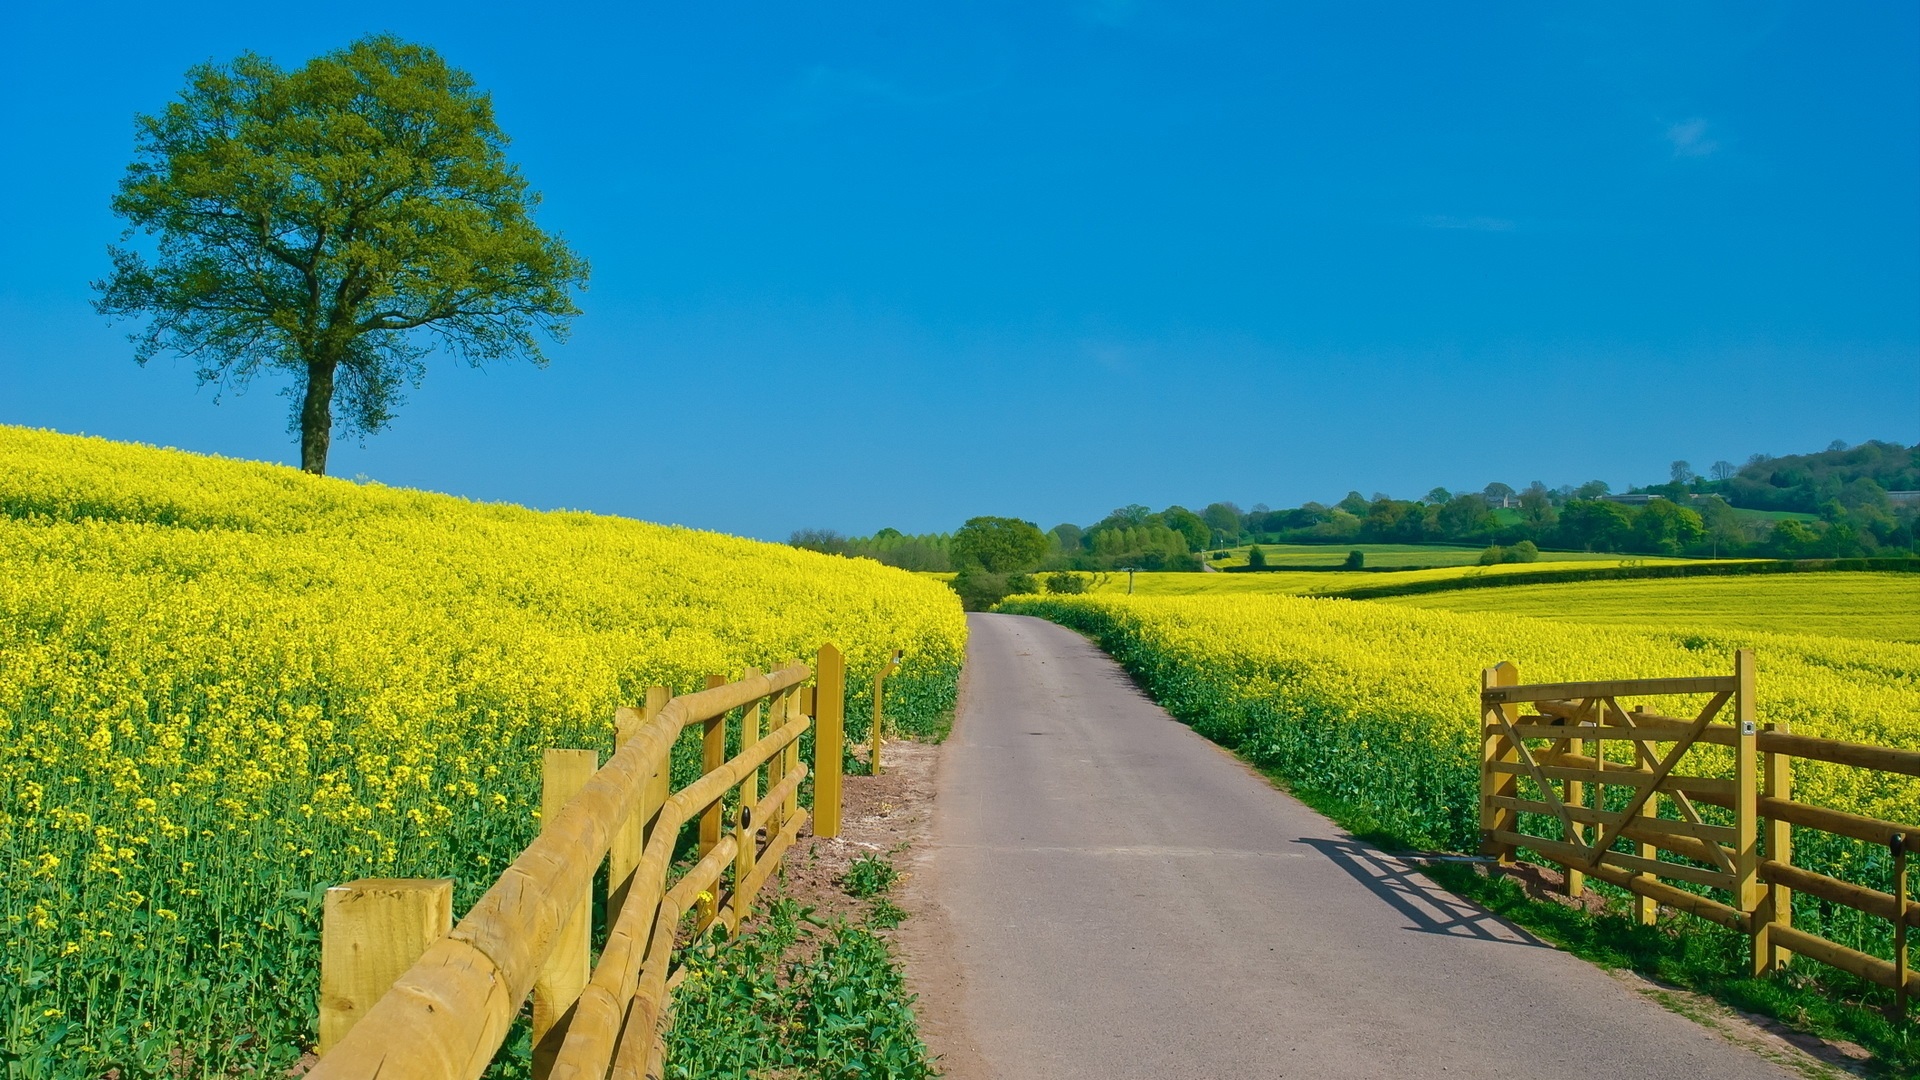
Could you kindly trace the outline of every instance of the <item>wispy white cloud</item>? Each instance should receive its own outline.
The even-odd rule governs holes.
[[[1672,146],[1674,157],[1703,157],[1714,153],[1719,147],[1719,143],[1708,136],[1708,124],[1703,118],[1695,117],[1670,125],[1665,132],[1665,137]]]
[[[1452,230],[1460,230],[1490,232],[1509,232],[1514,230],[1516,223],[1508,219],[1485,217],[1461,217],[1449,215],[1433,215],[1422,219],[1421,223],[1425,228]]]

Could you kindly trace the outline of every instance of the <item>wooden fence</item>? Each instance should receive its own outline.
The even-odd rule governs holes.
[[[531,994],[535,1075],[549,1080],[660,1075],[676,934],[690,914],[697,934],[717,923],[733,930],[808,818],[797,791],[810,770],[800,759],[799,736],[815,730],[813,832],[823,837],[839,835],[845,662],[832,644],[822,646],[815,669],[796,661],[768,675],[751,670],[734,682],[710,676],[708,689],[675,698],[656,686],[642,708],[623,708],[616,714],[616,750],[603,766],[594,750],[546,751],[540,833],[455,927],[451,923],[451,881],[366,879],[327,890],[324,913],[319,1062],[308,1075],[315,1080],[466,1080],[486,1070]],[[702,776],[675,793],[670,790],[670,751],[683,729],[702,726]],[[603,861],[607,867],[605,942],[596,963],[591,955],[593,884]],[[670,865],[682,826],[698,819],[698,862],[669,884]],[[726,757],[727,717],[739,711],[739,753]]]
[[[1904,1018],[1909,994],[1920,990],[1920,975],[1908,965],[1908,930],[1920,927],[1920,906],[1907,895],[1906,853],[1920,838],[1920,826],[1869,818],[1793,800],[1793,760],[1800,759],[1920,777],[1920,752],[1793,735],[1781,724],[1757,725],[1755,656],[1741,649],[1730,676],[1519,685],[1517,668],[1507,662],[1484,671],[1480,810],[1483,853],[1509,863],[1521,846],[1565,867],[1568,893],[1579,896],[1589,875],[1632,893],[1639,920],[1652,923],[1656,904],[1690,913],[1751,936],[1753,973],[1772,971],[1797,953],[1895,991],[1895,1014]],[[1887,846],[1893,863],[1892,894],[1792,865],[1794,826]],[[1794,890],[1892,922],[1893,958],[1883,959],[1793,927],[1791,897]],[[1706,703],[1690,717],[1664,715],[1641,705],[1625,709],[1619,699],[1704,694]],[[1724,767],[1701,769],[1695,750],[1721,747],[1732,754],[1731,779]],[[1632,763],[1610,761],[1602,749],[1607,739],[1627,742]],[[1547,819],[1548,837],[1522,831],[1523,812]],[[1691,891],[1667,882],[1685,882],[1705,891]]]

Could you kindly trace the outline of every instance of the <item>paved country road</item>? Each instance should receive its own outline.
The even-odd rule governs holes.
[[[1610,976],[1445,893],[1375,849],[1356,842],[1152,704],[1111,660],[1074,633],[1035,618],[973,614],[962,709],[940,765],[931,834],[919,861],[917,891],[933,907],[943,956],[928,957],[924,939],[907,952],[920,982],[936,1050],[948,1049],[954,1078],[1413,1078],[1782,1078],[1793,1075],[1633,992]]]

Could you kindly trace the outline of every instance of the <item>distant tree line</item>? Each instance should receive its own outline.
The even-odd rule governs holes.
[[[948,533],[908,535],[892,528],[884,528],[868,537],[848,537],[827,529],[805,529],[794,532],[788,542],[793,546],[825,553],[868,558],[903,569],[922,572],[949,572],[955,569],[950,551],[953,535]]]
[[[1549,489],[1538,481],[1521,490],[1497,481],[1474,493],[1435,488],[1418,500],[1402,500],[1378,493],[1369,498],[1355,491],[1333,505],[1311,502],[1295,508],[1242,510],[1231,503],[1214,503],[1200,512],[1215,548],[1245,544],[1450,543],[1503,548],[1506,558],[1523,543],[1547,549],[1668,555],[1818,558],[1920,553],[1920,505],[1906,497],[1896,504],[1887,493],[1920,491],[1920,447],[1872,441],[1853,448],[1838,443],[1819,453],[1775,458],[1756,454],[1742,467],[1719,461],[1702,477],[1685,461],[1672,462],[1669,483],[1639,487],[1616,496],[1604,481]],[[1803,513],[1809,518],[1775,517],[1743,511]]]
[[[1755,455],[1740,467],[1720,460],[1702,477],[1685,461],[1672,462],[1669,482],[1614,494],[1604,481],[1550,488],[1537,481],[1520,490],[1499,481],[1469,493],[1436,488],[1414,501],[1352,491],[1333,505],[1311,502],[1287,510],[1216,502],[1197,512],[1175,504],[1157,512],[1139,504],[1118,508],[1092,525],[1061,524],[1044,533],[1033,523],[1002,517],[974,517],[954,533],[907,535],[889,527],[867,537],[846,537],[829,530],[803,529],[790,538],[795,546],[852,557],[866,557],[907,570],[955,573],[954,585],[971,607],[989,605],[1011,590],[1084,588],[1087,574],[1133,569],[1166,571],[1199,570],[1206,552],[1242,545],[1394,543],[1482,545],[1486,561],[1532,561],[1541,549],[1711,557],[1841,558],[1920,553],[1920,503],[1888,493],[1920,491],[1920,447],[1871,441],[1852,447],[1837,442],[1819,453],[1778,457]],[[1346,565],[1358,569],[1364,560],[1355,550]]]

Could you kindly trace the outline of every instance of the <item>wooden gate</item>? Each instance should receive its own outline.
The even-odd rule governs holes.
[[[1742,930],[1759,897],[1755,775],[1758,761],[1752,653],[1742,650],[1733,676],[1518,685],[1518,671],[1506,662],[1483,673],[1482,852],[1508,862],[1522,845],[1567,867],[1569,891],[1578,896],[1588,874],[1634,893],[1641,918],[1649,922],[1657,902]],[[1690,717],[1665,715],[1641,703],[1625,707],[1622,698],[1669,698],[1707,695]],[[1709,775],[1692,761],[1699,747],[1731,749],[1733,779]],[[1522,813],[1542,814],[1557,824],[1557,837],[1532,836],[1521,829]],[[1629,761],[1610,760],[1603,747],[1608,739],[1627,743]],[[1705,895],[1673,887],[1668,881],[1685,881],[1714,891]],[[1633,853],[1614,849],[1623,838],[1634,843]],[[1663,798],[1679,815],[1661,816]],[[1522,792],[1521,780],[1531,780],[1532,791]]]
[[[1920,991],[1920,976],[1908,963],[1907,934],[1920,926],[1920,903],[1910,901],[1905,864],[1920,828],[1795,801],[1792,762],[1796,759],[1907,777],[1920,777],[1920,752],[1795,735],[1779,724],[1757,724],[1755,655],[1740,649],[1730,676],[1625,680],[1521,685],[1515,665],[1505,662],[1482,672],[1481,811],[1482,853],[1510,864],[1522,847],[1566,868],[1568,894],[1580,895],[1589,876],[1629,892],[1640,922],[1653,923],[1657,904],[1696,915],[1752,937],[1752,972],[1770,971],[1796,954],[1845,970],[1894,991],[1893,1011],[1904,1018],[1909,996]],[[1793,828],[1821,831],[1887,847],[1893,871],[1890,893],[1793,865]],[[1892,922],[1892,957],[1873,956],[1793,927],[1791,898],[1794,890]],[[1687,697],[1692,704],[1675,716],[1624,699]],[[1609,740],[1627,749],[1607,753]]]

